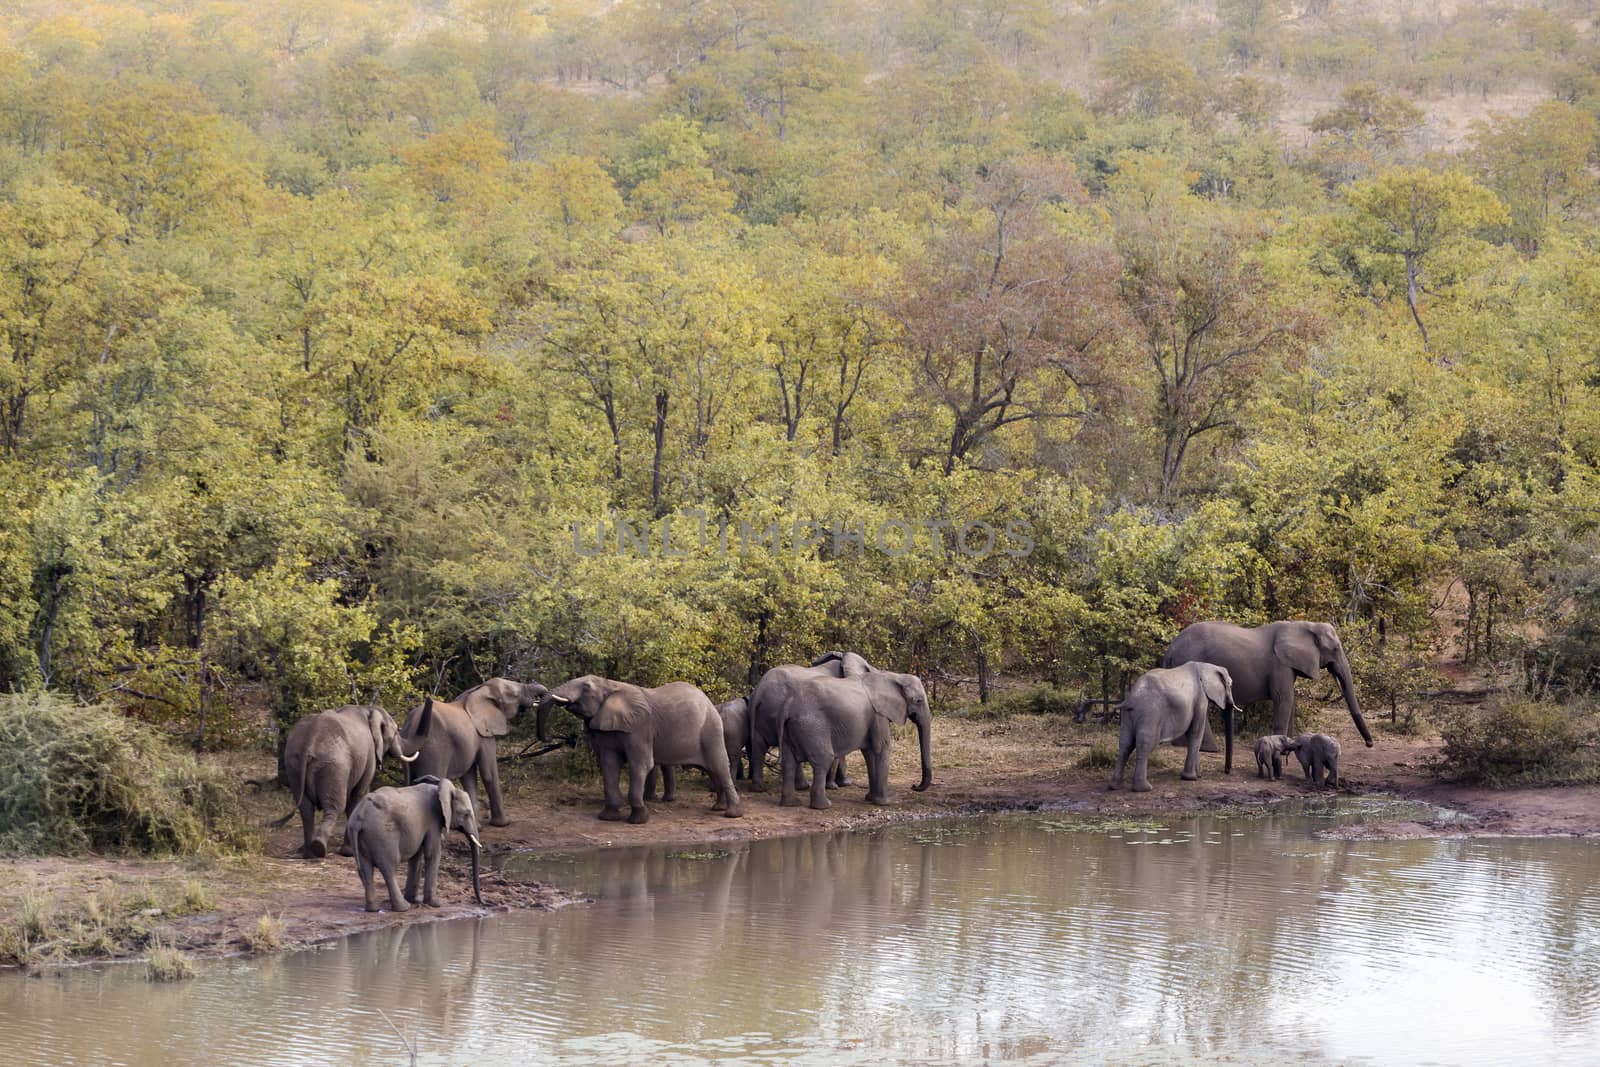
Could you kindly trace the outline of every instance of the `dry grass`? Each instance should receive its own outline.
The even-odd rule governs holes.
[[[246,941],[252,951],[258,953],[276,951],[282,948],[285,940],[285,924],[281,917],[265,912],[258,919],[254,926],[246,935]]]
[[[170,982],[184,980],[192,977],[194,973],[193,964],[183,952],[156,939],[152,942],[147,962],[146,979],[155,982]]]

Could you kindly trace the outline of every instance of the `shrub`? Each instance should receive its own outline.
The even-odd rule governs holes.
[[[158,940],[152,940],[147,966],[147,979],[156,982],[171,982],[191,978],[194,973],[192,962],[183,952]]]
[[[197,852],[211,846],[242,847],[249,841],[234,783],[215,767],[173,747],[157,729],[126,718],[107,706],[75,705],[46,694],[0,696],[0,854],[70,853],[102,848],[147,853]]]
[[[246,935],[246,941],[253,952],[263,952],[276,951],[282,947],[285,934],[285,926],[281,918],[265,912],[258,919],[254,927]]]
[[[1590,705],[1560,704],[1523,695],[1508,695],[1494,698],[1482,707],[1467,707],[1451,713],[1442,728],[1443,747],[1438,770],[1456,781],[1498,786],[1571,783],[1600,780],[1600,754],[1595,747],[1600,735],[1600,720]]]

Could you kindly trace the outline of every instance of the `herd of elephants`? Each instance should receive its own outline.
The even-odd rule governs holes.
[[[829,808],[828,790],[846,785],[845,756],[856,750],[866,759],[869,803],[887,804],[891,726],[912,721],[918,730],[921,772],[917,792],[932,786],[931,712],[918,676],[877,669],[854,652],[830,651],[808,664],[768,669],[749,696],[716,705],[697,687],[684,681],[648,688],[589,674],[553,688],[496,677],[445,701],[428,698],[401,726],[381,707],[351,705],[310,715],[296,723],[286,739],[284,767],[296,806],[275,825],[301,815],[305,857],[324,857],[338,811],[348,817],[340,854],[355,857],[369,912],[379,910],[374,873],[382,873],[392,911],[404,911],[417,902],[420,873],[423,904],[437,907],[436,882],[444,840],[450,830],[461,830],[471,845],[473,891],[479,902],[478,778],[483,778],[492,826],[508,825],[497,767],[497,745],[520,712],[535,710],[538,737],[548,742],[550,711],[560,706],[580,718],[600,769],[605,797],[599,819],[646,823],[659,779],[663,802],[676,798],[675,767],[698,767],[708,774],[716,798],[713,810],[732,818],[743,814],[736,779],[747,776],[749,789],[765,792],[762,775],[769,750],[778,750],[781,805],[799,804],[798,790],[809,788],[811,808]],[[1218,751],[1207,717],[1211,704],[1221,709],[1225,730],[1225,771],[1231,772],[1235,704],[1271,701],[1274,733],[1255,742],[1258,774],[1276,779],[1285,756],[1295,753],[1312,785],[1337,784],[1339,744],[1326,734],[1291,735],[1296,677],[1316,678],[1324,668],[1337,680],[1356,727],[1369,747],[1374,743],[1358,703],[1346,654],[1332,624],[1288,620],[1250,629],[1219,621],[1190,624],[1168,647],[1159,666],[1136,679],[1118,704],[1120,738],[1112,789],[1120,786],[1130,754],[1134,759],[1132,790],[1148,790],[1147,759],[1158,744],[1186,745],[1183,780],[1196,780],[1200,751]],[[386,752],[407,764],[410,786],[369,789]],[[620,786],[624,763],[628,772],[626,812]],[[395,879],[402,864],[408,870],[403,892]]]

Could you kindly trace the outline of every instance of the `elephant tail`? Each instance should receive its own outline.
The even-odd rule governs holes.
[[[291,810],[284,816],[271,822],[270,825],[275,828],[280,828],[285,825],[298,813],[305,794],[309,766],[310,750],[308,745],[307,750],[302,754],[298,786]]]

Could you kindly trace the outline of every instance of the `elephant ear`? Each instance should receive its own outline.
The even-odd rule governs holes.
[[[590,724],[593,730],[631,732],[642,729],[649,720],[650,712],[649,705],[642,691],[632,686],[619,686],[603,698]]]
[[[1221,709],[1225,709],[1233,705],[1231,685],[1231,678],[1225,668],[1210,664],[1200,665],[1199,671],[1203,690],[1209,702]]]
[[[906,723],[908,698],[903,683],[894,675],[875,672],[871,674],[860,676],[859,680],[866,692],[874,712],[892,723],[901,724]]]
[[[505,737],[510,731],[509,719],[497,694],[495,684],[491,680],[468,691],[459,700],[471,720],[478,735],[487,738]]]
[[[1315,637],[1308,624],[1294,623],[1279,628],[1273,642],[1273,653],[1279,661],[1290,666],[1296,675],[1315,679],[1321,669],[1322,660]]]
[[[443,818],[443,828],[447,833],[453,825],[453,805],[455,788],[451,782],[440,782],[436,788],[437,801]]]
[[[384,713],[379,708],[370,706],[366,709],[367,719],[373,742],[375,767],[382,764],[384,751],[383,734],[382,730]]]

